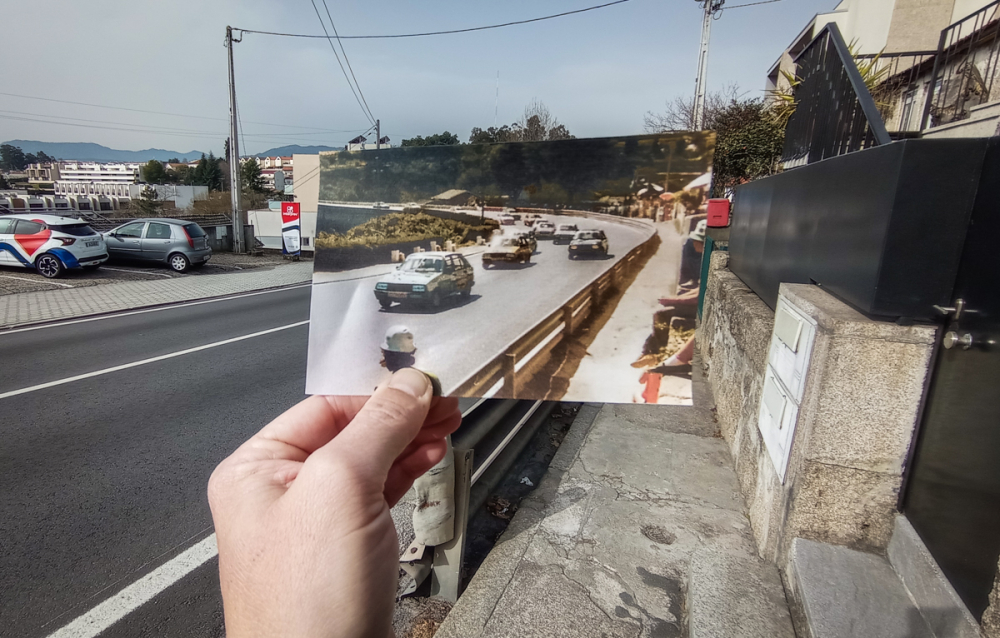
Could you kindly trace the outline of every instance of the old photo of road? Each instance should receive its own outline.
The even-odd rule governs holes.
[[[367,395],[393,370],[410,365],[433,375],[446,395],[613,402],[686,402],[676,383],[691,385],[683,351],[693,334],[693,317],[684,298],[696,289],[700,258],[699,238],[704,242],[704,211],[710,186],[714,136],[706,132],[683,132],[657,135],[539,142],[402,148],[322,153],[306,391],[311,394]],[[633,334],[629,346],[602,345],[601,334]],[[643,294],[659,307],[627,300],[636,281]]]

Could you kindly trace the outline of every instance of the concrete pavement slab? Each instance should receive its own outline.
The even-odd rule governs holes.
[[[129,310],[145,307],[242,293],[308,282],[312,274],[312,262],[305,261],[277,266],[268,270],[262,269],[171,279],[147,281],[134,281],[92,287],[52,290],[0,296],[0,328]]]
[[[700,388],[694,394],[702,401],[694,407],[630,405],[584,406],[540,485],[521,505],[520,510],[437,634],[440,638],[486,636],[599,636],[678,637],[688,635],[689,625],[686,596],[694,556],[719,556],[724,565],[733,560],[760,566],[727,448],[712,418],[709,399]],[[767,626],[790,628],[783,590],[772,567],[754,580],[764,589],[758,594],[775,603],[761,612]]]

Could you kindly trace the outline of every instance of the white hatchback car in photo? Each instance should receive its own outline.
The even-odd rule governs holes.
[[[108,254],[103,236],[96,232],[85,222],[77,218],[54,215],[5,214],[0,216],[0,266],[32,268],[47,278],[58,278],[68,269],[88,268],[92,270],[108,259]]]

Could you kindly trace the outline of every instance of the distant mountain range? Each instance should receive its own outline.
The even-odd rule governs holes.
[[[294,154],[316,154],[320,152],[343,150],[344,147],[312,146],[289,145],[270,149],[260,153],[255,154],[256,157],[290,156]]]
[[[159,149],[149,149],[134,151],[112,149],[98,144],[90,143],[57,143],[26,140],[12,140],[3,143],[19,147],[26,153],[36,153],[40,151],[58,159],[69,160],[105,162],[146,162],[153,159],[163,162],[173,158],[195,160],[201,157],[202,151],[194,150],[182,152]]]
[[[203,152],[196,150],[182,152],[159,149],[148,149],[136,151],[119,150],[92,143],[59,143],[24,140],[10,140],[1,144],[9,144],[20,148],[26,153],[36,154],[41,151],[52,157],[62,160],[69,160],[103,162],[147,162],[154,159],[163,162],[175,158],[190,161],[194,161],[200,158]],[[315,154],[320,152],[342,150],[342,147],[289,145],[270,149],[254,155],[258,157],[289,156],[295,154]]]

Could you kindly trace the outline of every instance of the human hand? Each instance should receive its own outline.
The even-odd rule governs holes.
[[[370,397],[309,397],[274,420],[218,465],[209,482],[208,494],[218,539],[220,576],[228,638],[255,636],[337,637],[390,636],[398,571],[398,541],[389,511],[419,476],[445,457],[447,437],[461,422],[457,399],[432,397],[432,386],[426,375],[408,368],[395,374]]]

